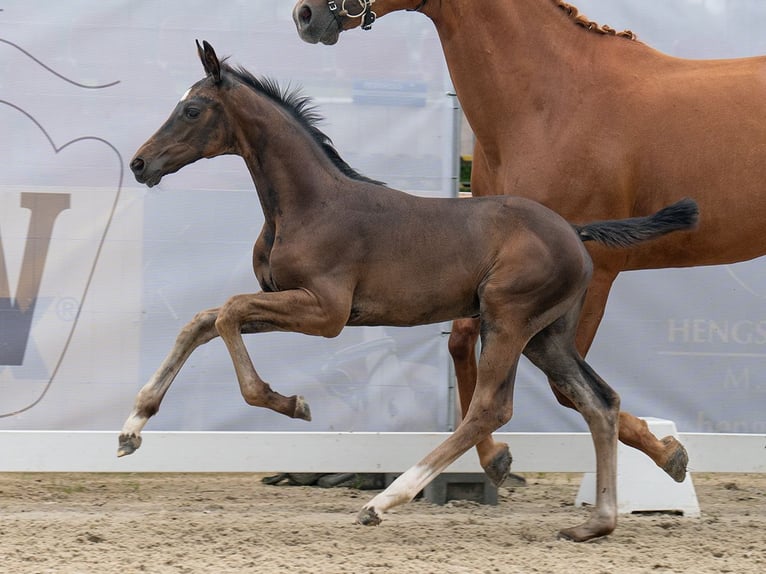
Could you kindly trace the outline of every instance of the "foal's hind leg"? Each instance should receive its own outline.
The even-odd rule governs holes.
[[[461,319],[453,322],[449,340],[449,350],[454,365],[461,410],[461,416],[465,417],[475,389],[477,376],[476,347],[479,334],[479,319]],[[486,439],[479,442],[476,447],[480,463],[486,474],[495,485],[499,487],[509,475],[512,459],[509,447],[506,443],[495,442],[490,434]]]
[[[410,501],[441,472],[465,452],[509,420],[512,416],[514,379],[524,335],[521,328],[512,330],[512,325],[507,329],[489,329],[484,339],[479,363],[477,385],[466,414],[455,432],[417,464],[398,477],[391,485],[365,505],[357,517],[358,522],[367,525],[376,525],[380,523],[382,514],[393,507]]]
[[[616,526],[617,518],[616,480],[617,472],[617,450],[619,397],[591,368],[578,354],[574,345],[574,333],[576,313],[575,309],[533,337],[523,353],[548,376],[550,384],[559,393],[568,399],[583,416],[588,424],[595,448],[597,469],[596,474],[597,487],[596,504],[590,518],[584,524],[559,531],[561,537],[576,541],[584,541],[606,535],[612,532]]]

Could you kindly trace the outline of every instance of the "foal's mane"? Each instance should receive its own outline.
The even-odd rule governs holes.
[[[324,119],[318,111],[311,98],[302,94],[300,88],[282,88],[275,79],[266,77],[258,78],[241,66],[236,68],[226,63],[222,63],[222,69],[250,88],[263,95],[287,111],[307,132],[320,147],[336,167],[347,177],[360,181],[382,185],[383,183],[369,178],[361,174],[349,166],[340,156],[329,137],[316,126]]]
[[[619,32],[612,28],[606,25],[601,25],[588,19],[585,15],[579,13],[577,8],[561,0],[553,0],[554,3],[561,9],[578,25],[588,30],[599,34],[616,36],[632,40],[637,40],[637,36],[631,30],[624,30]]]

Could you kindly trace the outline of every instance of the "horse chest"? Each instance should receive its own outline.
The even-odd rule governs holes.
[[[309,281],[314,261],[309,249],[303,249],[281,240],[278,234],[273,241],[265,240],[256,242],[253,253],[253,268],[257,279],[263,290],[269,292],[281,291],[304,285]]]

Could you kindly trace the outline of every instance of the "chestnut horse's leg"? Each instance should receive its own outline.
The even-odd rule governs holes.
[[[449,350],[454,366],[462,418],[465,417],[473,396],[477,378],[476,346],[479,335],[479,319],[462,319],[453,322],[448,345]],[[480,463],[488,477],[498,487],[509,475],[512,459],[508,444],[494,441],[491,434],[476,445]]]
[[[678,483],[685,479],[688,460],[688,454],[682,444],[673,435],[658,439],[649,429],[646,422],[625,411],[621,411],[619,421],[619,440],[625,444],[643,452]],[[590,347],[602,318],[608,296],[612,285],[617,276],[616,272],[609,271],[597,267],[587,293],[577,332],[577,348],[581,355],[585,356]],[[553,386],[554,393],[561,404],[572,408],[571,402],[561,396]]]
[[[218,314],[218,309],[212,309],[197,313],[194,317],[180,332],[171,351],[149,381],[142,387],[137,396],[133,410],[126,421],[119,437],[118,457],[133,453],[141,445],[141,438],[140,433],[150,417],[156,413],[165,394],[183,365],[191,354],[196,348],[218,336],[215,326],[215,321]]]

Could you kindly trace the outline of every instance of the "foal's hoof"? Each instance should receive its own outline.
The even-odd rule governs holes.
[[[370,507],[366,507],[361,510],[358,515],[356,521],[360,524],[367,526],[378,526],[381,522],[381,517],[377,513],[374,508]]]
[[[662,468],[667,474],[677,482],[683,482],[686,476],[686,472],[688,464],[688,454],[684,446],[673,436],[667,436],[660,440],[665,445],[666,451],[672,451]]]
[[[296,396],[295,409],[293,414],[293,418],[302,419],[307,421],[311,421],[311,415],[310,408],[308,404],[302,396]]]
[[[484,468],[485,473],[495,486],[501,486],[509,476],[512,461],[512,457],[508,445],[503,443],[498,443],[501,449]]]
[[[131,454],[137,450],[141,446],[142,440],[141,436],[134,433],[129,434],[121,434],[119,437],[119,448],[118,446],[117,456],[120,457]]]
[[[562,529],[557,535],[557,539],[572,542],[585,542],[608,535],[608,533],[600,534],[595,534],[587,532],[582,532],[577,529],[574,528],[570,529]]]
[[[613,532],[616,526],[616,518],[598,519],[592,518],[585,523],[576,527],[559,530],[557,538],[561,540],[566,540],[574,542],[585,542],[606,536]]]

